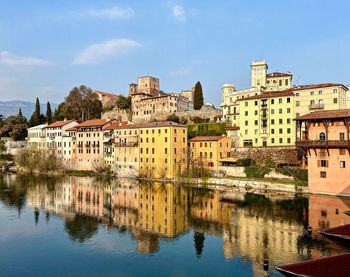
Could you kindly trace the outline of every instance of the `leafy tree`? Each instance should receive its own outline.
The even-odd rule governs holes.
[[[204,101],[202,89],[201,83],[198,81],[195,86],[194,97],[194,109],[196,110],[200,110],[202,107],[204,103]]]
[[[72,116],[72,112],[70,108],[68,108],[65,102],[62,102],[54,112],[53,121],[60,121],[64,120],[64,118],[70,119],[74,118]]]
[[[0,139],[0,157],[6,152],[6,148],[5,141],[4,141]]]
[[[89,88],[83,85],[79,87],[74,87],[66,98],[65,100],[65,104],[70,114],[70,118],[75,119],[81,122],[87,120],[100,117],[102,110],[102,104],[99,100],[97,95]]]
[[[120,109],[126,110],[130,110],[131,106],[131,98],[129,97],[120,96],[120,97],[117,102],[117,107]]]
[[[22,115],[20,110],[18,116],[10,116],[6,118],[3,122],[2,126],[0,128],[0,137],[10,137],[15,140],[24,140],[27,134],[27,127],[28,127],[26,123],[27,122],[26,118]]]
[[[31,116],[30,120],[29,121],[29,125],[32,126],[30,127],[39,125],[43,122],[40,121],[42,120],[40,110],[40,103],[38,97],[36,99],[36,103],[35,110]]]
[[[51,124],[52,122],[52,114],[51,107],[49,101],[47,103],[46,116],[46,120],[48,124]]]
[[[167,121],[171,121],[173,122],[180,123],[180,120],[178,116],[174,113],[170,114],[167,118]]]
[[[22,113],[21,108],[19,110],[18,116],[17,114],[15,121],[15,124],[26,124],[27,122],[26,116],[25,118]]]
[[[188,121],[185,117],[181,117],[180,119],[180,123],[184,125],[186,125]]]

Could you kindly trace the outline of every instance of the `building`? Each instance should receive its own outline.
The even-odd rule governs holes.
[[[117,95],[109,93],[98,91],[94,90],[93,93],[95,93],[97,95],[99,100],[101,101],[103,109],[104,108],[112,108],[117,105],[118,100],[120,97],[120,95]]]
[[[190,139],[190,157],[192,165],[202,166],[207,168],[211,170],[217,170],[219,165],[219,160],[225,158],[230,157],[231,145],[231,139],[227,137],[221,136],[198,136]]]
[[[348,88],[341,84],[333,83],[324,83],[322,84],[316,84],[300,86],[296,86],[291,89],[295,95],[295,116],[298,117],[309,113],[315,111],[326,110],[347,109],[347,96]]]
[[[151,122],[149,123],[145,123],[139,126],[139,152],[140,158],[139,165],[140,163],[139,171],[141,175],[145,175],[149,177],[160,178],[172,178],[176,177],[177,173],[181,172],[186,168],[187,158],[187,126],[175,123],[176,122]]]
[[[69,143],[72,139],[67,137],[69,137],[69,133],[67,130],[74,127],[79,124],[74,120],[68,120],[66,119],[62,121],[57,121],[45,127],[46,137],[46,148],[50,150],[55,152],[59,159],[63,161],[64,158],[68,159],[68,154],[70,150]]]
[[[28,135],[28,147],[43,148],[47,147],[46,146],[46,131],[45,126],[46,128],[47,124],[41,124],[43,125],[38,125],[27,129]]]
[[[77,147],[76,156],[76,170],[98,170],[104,168],[103,144],[104,134],[104,129],[114,123],[114,122],[107,119],[98,119],[96,120],[88,120],[79,124],[79,125],[74,126],[76,129],[76,149]]]
[[[239,104],[240,115],[238,136],[240,140],[239,145],[245,147],[287,146],[294,146],[295,136],[294,130],[295,131],[293,119],[294,117],[294,92],[288,91],[274,92],[270,92],[238,100]]]
[[[350,194],[350,174],[348,169],[350,165],[350,144],[349,139],[350,117],[350,109],[344,109],[340,110],[317,111],[296,118],[296,146],[304,151],[303,161],[303,165],[308,167],[309,186],[309,190],[315,192],[337,194]]]

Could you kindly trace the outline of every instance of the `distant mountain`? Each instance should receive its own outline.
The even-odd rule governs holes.
[[[19,110],[20,107],[22,110],[23,115],[29,120],[30,116],[31,116],[35,109],[35,102],[21,101],[13,100],[15,101],[0,101],[0,114],[5,115],[3,116],[7,117],[11,115],[17,115]],[[46,114],[46,103],[42,104],[40,104],[40,110],[42,114]],[[52,113],[58,106],[59,105],[50,102]]]

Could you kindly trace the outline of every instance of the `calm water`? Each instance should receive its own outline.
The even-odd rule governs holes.
[[[272,266],[342,253],[350,250],[317,234],[316,230],[350,223],[350,217],[342,213],[350,209],[350,199],[319,196],[301,197],[268,193],[258,194],[243,192],[222,192],[204,189],[187,188],[171,184],[151,183],[140,183],[129,179],[107,180],[81,177],[51,178],[20,177],[13,175],[0,176],[0,276],[267,276],[262,267],[264,257],[270,260],[270,275],[277,275]],[[310,226],[314,229],[312,237],[303,236],[303,231]]]

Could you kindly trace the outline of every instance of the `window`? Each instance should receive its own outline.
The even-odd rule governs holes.
[[[248,106],[248,102],[245,102],[245,106]]]
[[[318,167],[328,167],[328,160],[318,160]]]
[[[279,119],[279,124],[283,124],[283,119]]]
[[[248,111],[245,111],[245,116],[248,116]]]
[[[271,109],[271,114],[274,114],[274,109]]]
[[[341,132],[342,133],[339,133],[340,140],[345,140],[345,134]]]
[[[320,174],[320,178],[326,178],[326,172],[325,171],[321,171]]]
[[[318,93],[320,95],[322,95],[322,90],[319,90]]]
[[[274,129],[271,129],[271,134],[274,134]]]
[[[290,103],[291,100],[288,96],[287,101],[287,103]]]
[[[339,154],[341,155],[345,155],[345,149],[341,148],[340,150],[339,148]]]
[[[291,111],[291,109],[289,108],[287,108],[287,113],[290,113]]]
[[[245,135],[248,135],[248,130],[245,130]]]
[[[279,104],[282,104],[282,100],[283,102],[282,98],[279,98]]]
[[[273,119],[271,119],[271,125],[274,125],[275,124],[275,120]]]
[[[282,108],[279,109],[279,114],[282,114]]]
[[[167,148],[165,148],[165,154],[167,154],[168,150],[167,152]]]
[[[283,142],[283,138],[279,138],[279,143],[282,144]]]
[[[165,142],[167,142],[167,137],[165,137]],[[194,148],[194,144],[193,142],[193,146]]]
[[[312,97],[314,95],[314,91],[311,91],[310,94]]]
[[[254,115],[258,115],[258,111],[256,110],[255,109]]]
[[[280,78],[279,82],[279,86],[282,86],[282,80]]]
[[[333,98],[333,103],[336,104],[338,103],[338,98]]]
[[[271,104],[274,104],[274,99],[271,99]]]
[[[295,96],[300,97],[298,96],[300,95],[298,91],[296,94],[295,92]]]
[[[287,134],[290,134],[291,132],[291,128],[287,128]]]
[[[291,142],[291,138],[287,138],[287,143],[290,144]]]
[[[281,127],[279,130],[279,134],[282,134],[283,133],[283,129]]]
[[[291,119],[289,117],[287,120],[287,124],[290,124],[291,123]]]
[[[271,138],[271,143],[275,143],[275,139],[273,138]]]
[[[258,120],[253,121],[255,122],[255,125],[258,125]]]
[[[346,165],[345,161],[340,161],[340,168],[345,168],[346,166]]]
[[[248,121],[245,121],[245,126],[248,126]]]
[[[337,89],[333,89],[333,92],[334,94],[337,93]]]
[[[319,140],[321,141],[325,141],[326,140],[326,136],[325,132],[320,132],[319,135]]]
[[[258,105],[258,101],[257,101],[254,102],[256,107]]]

